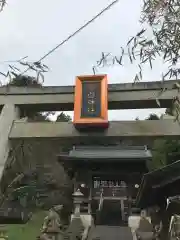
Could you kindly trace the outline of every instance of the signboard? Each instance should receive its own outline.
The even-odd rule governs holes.
[[[101,82],[99,81],[84,81],[82,84],[82,105],[81,114],[81,118],[100,118],[101,116]]]
[[[92,76],[80,76],[76,78],[75,92],[74,103],[74,119],[73,123],[76,128],[87,128],[91,127],[106,128],[108,127],[108,93],[107,76],[105,75],[94,75]]]
[[[116,180],[96,180],[96,178],[93,182],[93,197],[100,197],[102,195],[104,197],[126,197],[127,195],[127,186],[125,182],[124,181]]]

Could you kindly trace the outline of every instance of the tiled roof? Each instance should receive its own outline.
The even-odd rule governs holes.
[[[73,158],[77,158],[94,159],[92,158],[99,159],[111,159],[109,158],[116,159],[151,159],[152,157],[151,151],[147,150],[147,148],[146,147],[138,146],[128,146],[130,147],[124,146],[106,146],[108,147],[101,146],[97,147],[99,146],[92,147],[94,146],[86,147],[88,146],[83,147],[81,146],[77,146],[79,147],[74,147],[69,153],[69,157]]]
[[[174,187],[176,182],[178,186],[179,185],[180,179],[180,160],[173,163],[151,172],[144,174],[139,190],[136,201],[137,206],[146,206],[156,205],[158,201],[162,200],[163,198],[161,197],[166,196],[179,195],[180,193],[179,187]]]

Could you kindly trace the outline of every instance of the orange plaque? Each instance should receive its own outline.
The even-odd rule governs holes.
[[[107,75],[93,75],[91,76],[80,76],[76,77],[75,93],[74,102],[74,119],[73,124],[74,122],[75,127],[84,128],[92,127],[107,128],[108,126],[108,92]]]

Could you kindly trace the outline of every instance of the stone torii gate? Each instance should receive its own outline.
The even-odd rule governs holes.
[[[105,138],[108,140],[115,139],[120,140],[126,138],[142,138],[146,139],[150,137],[154,138],[166,136],[171,137],[179,137],[180,133],[180,128],[178,123],[172,120],[150,121],[114,121],[110,122],[109,128],[102,132],[92,131],[94,132],[80,132],[74,128],[73,123],[68,122],[29,122],[21,119],[21,111],[28,111],[32,110],[39,111],[72,111],[74,107],[74,86],[50,86],[46,87],[0,87],[0,106],[1,110],[0,121],[0,175],[2,176],[3,170],[7,161],[10,151],[14,147],[14,143],[18,140],[29,141],[36,139],[40,141],[48,140],[59,141],[57,145],[59,147],[60,143],[68,140],[73,142],[84,141],[88,138]],[[166,108],[171,107],[173,98],[180,94],[176,86],[176,81],[167,81],[163,83],[161,81],[157,82],[143,82],[135,84],[128,83],[118,84],[108,84],[108,109],[134,109],[157,108],[156,98],[159,94],[159,101],[162,108]],[[159,93],[163,89],[167,89],[160,96]]]

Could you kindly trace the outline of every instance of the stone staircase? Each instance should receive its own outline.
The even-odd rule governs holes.
[[[88,240],[133,240],[133,237],[131,231],[129,227],[115,226],[105,226],[101,225],[101,226],[92,227],[92,228],[89,233],[88,238]]]

